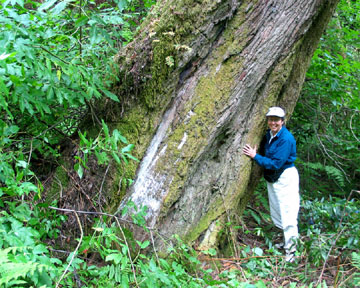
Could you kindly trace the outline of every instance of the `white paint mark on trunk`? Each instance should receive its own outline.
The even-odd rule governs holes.
[[[148,208],[146,219],[151,219],[150,225],[153,226],[160,209],[162,199],[163,183],[166,177],[156,177],[155,173],[151,173],[151,172],[159,158],[167,150],[167,145],[164,146],[159,153],[156,152],[160,149],[160,145],[166,134],[166,132],[174,116],[175,111],[175,107],[173,107],[165,113],[163,120],[160,125],[148,148],[148,149],[141,163],[138,174],[133,186],[131,195],[129,200],[133,201],[137,207],[147,206]],[[124,201],[121,208],[126,204]]]
[[[186,132],[185,132],[181,142],[178,146],[177,149],[180,150],[181,150],[183,146],[186,142],[188,136]]]
[[[169,184],[169,179],[166,175],[162,175],[153,170],[161,155],[165,154],[167,149],[167,145],[161,148],[161,143],[166,138],[166,134],[175,116],[177,101],[175,103],[164,115],[161,123],[147,150],[143,159],[142,159],[138,173],[132,188],[132,192],[129,199],[134,202],[136,206],[147,206],[148,208],[146,218],[151,223],[148,223],[151,227],[155,225],[158,216],[160,212],[161,205],[164,196],[166,192],[166,188],[163,187],[166,180]],[[184,93],[184,90],[180,90],[178,96],[179,100]],[[179,146],[182,147],[187,139],[187,134],[185,140],[183,137],[183,143],[181,142]],[[127,201],[123,201],[120,208],[124,207]],[[160,152],[157,151],[162,148]],[[171,177],[170,182],[171,184],[172,179]]]

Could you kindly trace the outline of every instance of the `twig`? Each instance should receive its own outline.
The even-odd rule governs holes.
[[[28,160],[27,164],[29,167],[31,159],[33,150],[33,139],[32,137],[30,144],[30,148]]]
[[[345,287],[344,284],[354,277],[354,275],[353,271],[355,271],[358,269],[354,267],[354,268],[351,269],[347,271],[350,275],[350,276],[340,283],[339,284],[337,287]]]
[[[159,266],[160,266],[160,263],[158,255],[156,249],[154,240],[152,231],[150,230],[149,229],[150,234],[153,247],[156,258]]]
[[[60,200],[63,196],[63,187],[60,180],[55,176],[54,177],[54,178],[60,187]]]
[[[48,208],[59,211],[66,212],[75,212],[79,214],[98,215],[113,217],[119,220],[120,221],[135,225],[140,226],[141,228],[141,226],[129,220],[124,219],[112,214],[101,212],[95,212],[76,210],[61,208],[59,208],[51,206],[48,206]],[[150,227],[146,227],[147,229],[152,230],[154,231],[155,229]]]
[[[71,254],[71,252],[63,250],[59,250],[51,248],[48,248],[50,251],[58,253]]]
[[[215,260],[212,260],[213,265],[217,271],[218,274],[220,274],[219,268],[217,266],[215,262]]]
[[[215,258],[204,256],[206,257],[201,257],[201,260],[208,261],[214,261],[212,260],[221,261],[236,261],[240,262],[252,259],[261,258],[265,259],[274,258],[284,258],[287,256],[281,255],[267,255],[263,256],[252,256],[241,258],[236,258],[238,257],[232,258]]]
[[[33,150],[33,139],[32,137],[30,144],[30,148],[27,164],[26,168],[27,170],[30,164],[31,159]],[[24,193],[21,198],[22,200],[23,203],[24,201],[24,195],[25,197]],[[25,182],[27,179],[27,177],[25,173]]]
[[[101,212],[78,211],[77,211],[69,209],[59,208],[51,206],[48,207],[48,208],[59,211],[66,212],[74,212],[78,220],[81,229],[81,225],[78,217],[77,214],[101,215],[115,218],[115,219],[124,239],[125,244],[128,248],[128,254],[131,264],[134,277],[134,280],[137,287],[139,287],[139,285],[136,278],[136,273],[134,264],[132,259],[131,256],[129,248],[130,247],[127,242],[126,237],[123,231],[119,221],[121,221],[141,227],[142,227],[144,227],[131,221],[124,219],[112,214]],[[162,235],[154,228],[144,226],[145,227],[144,228],[148,229],[151,235],[151,238],[154,244],[154,240],[152,232],[154,231],[166,244],[167,240],[163,237],[166,237]],[[83,236],[83,232],[81,236],[80,242],[75,252],[77,251],[81,242]],[[154,245],[155,253],[158,261],[159,263],[159,259]],[[82,228],[81,231],[82,233]],[[60,283],[61,279],[59,282]]]
[[[100,187],[98,199],[98,204],[101,210],[101,206],[100,203],[101,199],[102,191],[106,176],[110,167],[110,164],[109,164],[106,169],[102,182]]]
[[[47,121],[44,121],[40,119],[39,118],[39,122],[43,123],[46,126],[48,126],[48,128],[42,132],[42,133],[35,137],[36,138],[40,137],[40,136],[45,134],[48,131],[54,129],[54,130],[65,138],[70,138],[69,135],[65,134],[64,132],[57,128],[56,127],[59,123],[63,122],[63,120],[59,121],[58,122],[54,124],[49,127],[48,125],[49,124],[45,122]]]
[[[336,235],[336,237],[331,246],[328,253],[323,265],[321,273],[317,283],[318,286],[321,283],[323,275],[327,262],[328,259],[333,249],[333,248],[346,227],[340,230],[340,228],[342,225],[343,218],[344,218],[347,205],[351,198],[353,192],[360,192],[358,191],[352,190],[350,193],[344,206],[342,216],[339,222],[339,226],[337,234],[330,238],[329,240],[335,236]]]
[[[79,47],[80,60],[82,61],[82,24],[80,27],[80,36],[78,40],[79,44],[80,44]],[[81,19],[82,15],[82,0],[80,0],[80,4],[79,2],[80,8],[80,14],[79,18]]]
[[[79,226],[81,234],[79,242],[74,252],[73,253],[72,257],[69,263],[59,280],[56,285],[56,288],[59,287],[60,282],[62,281],[69,268],[72,263],[79,248],[82,242],[83,234],[83,232],[80,220],[78,216],[76,211],[74,210],[69,210],[74,213],[77,219]]]
[[[245,207],[251,210],[252,210],[257,213],[264,222],[268,224],[271,224],[271,222],[270,222],[262,215],[261,211],[258,211],[258,210],[254,208],[249,205],[248,205]]]
[[[98,124],[98,125],[102,126],[102,122],[99,119],[94,111],[94,109],[91,103],[86,99],[85,100],[86,105],[89,107],[91,113],[92,119],[94,123],[97,122]]]
[[[92,207],[95,211],[97,210],[93,203],[91,199],[84,190],[80,184],[62,164],[61,166],[68,175],[74,182],[78,187],[80,191],[80,193],[81,191],[83,195],[84,194],[87,199]]]
[[[77,271],[74,267],[73,275],[74,273],[74,276],[77,287],[80,287],[78,288],[82,287],[82,285],[81,278],[80,280],[78,273],[77,275]]]
[[[70,63],[62,59],[47,49],[41,46],[36,46],[35,44],[34,48],[39,48],[45,51],[54,57],[63,62],[64,62],[64,63],[69,65]]]
[[[48,127],[41,132],[41,133],[36,136],[26,137],[28,138],[23,138],[20,140],[14,140],[14,142],[19,142],[37,139],[48,132],[49,131],[53,129],[57,132],[62,135],[66,138],[70,139],[70,141],[73,141],[68,134],[67,134],[56,128],[56,126],[60,124],[61,123],[65,123],[65,121],[69,119],[74,120],[74,118],[77,122],[81,122],[79,121],[84,118],[84,116],[80,117],[79,114],[81,114],[81,109],[76,109],[78,110],[73,109],[74,113],[67,113],[68,116],[63,118],[50,126],[49,125],[49,124],[42,120],[38,120],[42,123]],[[25,132],[24,132],[20,132],[26,135],[30,134]],[[75,116],[79,117],[77,118],[79,119],[75,119]],[[28,153],[30,152],[25,152]]]
[[[249,281],[248,280],[245,273],[243,269],[239,263],[236,263],[236,264],[241,272],[243,279],[245,279],[245,281]]]
[[[344,170],[341,166],[341,163],[335,159],[329,154],[328,150],[325,146],[321,140],[319,135],[316,130],[316,136],[321,146],[324,153],[333,161],[334,161],[335,165],[337,166],[339,170],[341,170],[345,177],[348,182],[350,182],[348,176]],[[334,154],[336,155],[335,151]]]
[[[334,281],[334,288],[337,288],[337,283],[339,275],[340,267],[340,263],[342,254],[341,252],[339,256],[338,254],[337,261],[337,268]]]
[[[353,130],[352,125],[352,120],[355,115],[354,113],[351,117],[350,122],[350,129],[354,137],[357,141],[358,142],[360,142],[360,139],[358,138],[357,137]]]
[[[125,244],[127,247],[128,256],[131,264],[133,274],[136,287],[139,287],[138,283],[137,283],[135,267],[133,262],[132,259],[130,252],[130,247],[127,242],[126,237],[121,226],[117,217],[115,217],[115,219],[121,232],[124,239]]]

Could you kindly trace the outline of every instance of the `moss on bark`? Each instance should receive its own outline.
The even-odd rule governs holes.
[[[189,1],[180,1],[172,3],[169,7],[159,3],[151,13],[152,17],[145,21],[134,42],[140,42],[142,46],[130,45],[115,58],[120,67],[118,78],[121,79],[113,88],[124,102],[133,97],[130,93],[136,94],[136,102],[125,108],[125,112],[119,121],[115,118],[120,112],[117,107],[100,105],[101,109],[105,109],[107,114],[114,122],[113,129],[117,129],[122,132],[129,142],[135,144],[134,157],[142,159],[164,113],[173,97],[176,86],[179,82],[179,74],[189,62],[195,62],[197,58],[204,57],[203,52],[190,48],[191,44],[198,36],[205,27],[202,27],[215,12],[219,8],[227,5],[211,1],[204,3]],[[189,107],[194,107],[195,111],[199,116],[197,120],[193,120],[190,124],[194,128],[202,120],[205,126],[207,121],[212,118],[209,109],[214,112],[219,104],[227,99],[224,95],[229,93],[231,87],[224,87],[228,81],[223,81],[231,78],[234,68],[230,62],[223,65],[220,72],[214,72],[221,61],[221,57],[214,57],[212,78],[217,78],[216,83],[211,79],[203,78],[199,92],[200,104],[188,103]],[[169,146],[176,145],[176,142],[184,136],[183,131],[192,130],[190,137],[190,142],[204,141],[206,134],[206,130],[198,128],[194,129],[189,126],[178,129],[173,135]],[[179,164],[178,172],[179,178],[175,180],[173,187],[181,187],[181,179],[187,172],[189,164],[186,160],[191,159],[191,155],[185,155],[184,159]],[[138,165],[131,164],[124,167],[125,171],[120,174],[133,179]],[[174,201],[170,195],[163,207],[167,207]],[[118,189],[111,189],[110,195],[116,195]],[[216,95],[218,103],[209,103]],[[229,32],[229,42],[234,40]],[[123,186],[121,196],[126,192]],[[234,52],[234,48],[230,48],[230,54]],[[231,9],[227,7],[226,15]],[[240,40],[245,42],[245,37]],[[142,78],[137,78],[139,74]],[[174,150],[176,154],[176,146]]]
[[[227,193],[220,193],[217,200],[210,205],[207,213],[202,217],[200,221],[192,226],[191,231],[184,237],[188,243],[194,242],[200,235],[204,234],[202,241],[199,245],[199,249],[204,250],[212,248],[210,244],[217,243],[225,226],[224,220],[229,219],[223,215],[228,214],[229,218],[236,208],[242,208],[236,212],[241,215],[246,206],[240,204],[245,195],[251,194],[257,185],[252,185],[251,190],[249,181],[251,180],[252,165],[257,165],[250,162],[253,161],[245,156],[241,156],[245,158],[244,165],[240,170],[237,180],[227,189]],[[294,59],[300,45],[302,41],[301,40],[293,47],[293,51],[274,68],[268,78],[265,87],[261,88],[264,101],[256,104],[257,108],[255,110],[260,112],[254,116],[246,138],[247,143],[254,145],[259,145],[264,129],[257,129],[260,127],[265,127],[265,115],[268,107],[276,104],[281,96],[281,92],[292,70]],[[208,229],[213,221],[217,221],[217,229]],[[260,176],[257,171],[257,175],[252,181],[257,184]]]
[[[53,179],[54,179],[50,188],[46,193],[45,197],[45,202],[50,203],[54,200],[57,199],[61,198],[61,194],[66,191],[70,180],[66,170],[62,166],[67,164],[63,163],[62,164],[62,165],[57,167],[54,174]]]

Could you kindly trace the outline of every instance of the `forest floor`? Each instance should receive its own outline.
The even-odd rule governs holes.
[[[202,268],[214,270],[211,274],[212,278],[216,280],[222,279],[224,272],[234,272],[241,281],[254,283],[261,282],[267,286],[253,286],[257,287],[310,287],[308,283],[326,283],[327,287],[356,287],[354,286],[347,286],[347,282],[352,278],[356,270],[351,263],[350,254],[338,247],[331,247],[331,253],[327,254],[328,250],[319,248],[319,251],[326,251],[323,255],[314,255],[313,251],[309,251],[312,241],[307,234],[307,225],[300,225],[300,242],[296,259],[294,263],[286,263],[284,251],[275,249],[274,245],[282,242],[282,231],[274,226],[268,213],[268,208],[264,207],[266,200],[260,201],[254,197],[248,204],[245,213],[229,226],[229,231],[225,237],[225,242],[229,242],[226,256],[218,254],[213,256],[200,254],[198,258],[202,264]],[[82,193],[75,193],[76,189],[72,189],[58,204],[60,208],[67,209],[74,207],[78,210],[95,212],[96,210],[92,203],[93,196]],[[61,232],[56,247],[76,246],[78,233],[77,221],[73,213],[67,213],[68,219],[60,228]],[[99,256],[95,254],[90,257],[85,255],[84,260],[100,266],[104,264]],[[91,216],[79,215],[85,231],[90,229]],[[299,224],[306,223],[305,211],[300,211]],[[328,247],[332,245],[327,243]],[[335,233],[332,237],[336,237]]]
[[[350,255],[338,247],[332,247],[332,251],[328,256],[326,261],[317,261],[312,259],[311,253],[307,252],[306,243],[309,239],[306,235],[306,231],[300,231],[300,250],[297,254],[294,263],[287,263],[285,260],[285,251],[269,247],[282,242],[282,231],[274,226],[270,220],[270,216],[266,219],[262,217],[262,226],[261,228],[250,213],[246,213],[241,217],[241,227],[237,230],[236,245],[232,246],[232,251],[236,251],[233,257],[215,258],[217,257],[208,257],[202,258],[205,268],[212,268],[216,267],[213,273],[214,279],[219,279],[219,275],[225,271],[239,271],[245,281],[250,281],[254,283],[261,281],[266,284],[266,287],[310,287],[308,283],[326,283],[327,287],[356,287],[354,286],[347,286],[347,282],[354,276],[355,269],[351,262]],[[250,202],[247,209],[251,210],[259,215],[266,213],[266,209],[263,207]],[[300,221],[306,221],[306,219],[302,219],[300,211]],[[317,285],[314,287],[326,287]],[[295,282],[297,285],[293,286]]]

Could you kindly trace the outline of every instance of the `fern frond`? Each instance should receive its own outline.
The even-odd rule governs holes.
[[[15,251],[24,249],[22,247],[12,247],[0,250],[0,287],[4,287],[2,285],[9,283],[23,284],[27,282],[18,279],[25,278],[28,273],[33,273],[37,270],[41,270],[46,266],[42,264],[36,263],[30,261],[25,263],[21,262],[17,263],[12,261],[8,255]]]
[[[331,166],[325,166],[325,170],[328,176],[328,177],[333,179],[337,182],[340,187],[344,187],[345,183],[345,181],[344,174],[340,170],[335,167]]]
[[[315,163],[307,162],[302,164],[305,164],[303,165],[309,168],[314,170],[323,171],[325,168],[326,167],[322,164],[318,162]]]
[[[360,254],[355,252],[353,252],[352,255],[352,264],[360,271]],[[357,288],[359,284],[360,286],[360,272],[356,272],[355,271],[354,278],[354,283],[353,283]]]
[[[333,166],[331,166],[325,165],[319,162],[311,163],[313,162],[302,162],[303,166],[313,170],[314,171],[322,171],[326,172],[327,176],[335,181],[340,187],[344,187],[345,185],[345,177],[342,171],[337,168]]]
[[[360,269],[360,253],[353,252],[352,255],[352,263],[359,271]]]

